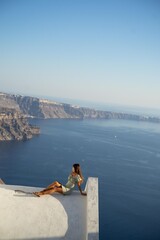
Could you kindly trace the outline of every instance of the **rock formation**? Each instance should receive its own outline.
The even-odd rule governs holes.
[[[25,140],[30,139],[34,136],[32,135],[36,135],[40,133],[40,131],[38,127],[29,125],[29,124],[26,118],[19,112],[15,110],[11,109],[1,108],[0,111],[0,141],[20,140]]]

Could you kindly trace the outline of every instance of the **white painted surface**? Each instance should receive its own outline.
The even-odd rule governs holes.
[[[97,185],[94,189],[94,185],[99,183],[93,178],[89,178],[87,185],[87,196],[81,196],[79,192],[75,191],[70,196],[65,196],[58,194],[50,195],[46,195],[39,198],[33,195],[17,193],[13,190],[17,189],[32,192],[41,190],[41,188],[29,187],[22,186],[0,185],[0,240],[20,240],[31,239],[36,240],[40,239],[51,240],[87,240],[86,236],[90,239],[97,239],[98,233],[98,221],[97,216],[98,206],[96,207],[98,198]],[[93,211],[97,211],[94,214]]]
[[[90,177],[87,182],[86,188],[87,194],[87,209],[86,213],[87,223],[87,234],[86,239],[89,240],[98,240],[99,238],[99,202],[98,185],[98,178],[94,178]]]

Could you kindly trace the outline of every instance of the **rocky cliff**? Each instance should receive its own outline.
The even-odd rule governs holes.
[[[59,103],[54,101],[32,97],[17,95],[2,93],[0,93],[0,140],[23,140],[32,138],[33,135],[41,133],[40,132],[39,128],[29,125],[27,118],[30,117],[46,119],[48,118],[81,119],[121,119],[141,121],[160,122],[160,118],[155,117],[143,116],[131,114],[113,112],[107,111],[103,111],[87,108],[72,105],[63,103]]]
[[[34,136],[32,135],[36,135],[40,133],[40,129],[38,127],[30,125],[27,120],[20,112],[13,109],[5,108],[1,108],[0,111],[0,141],[20,140],[25,140],[30,139]]]
[[[0,107],[11,108],[21,112],[24,116],[28,117],[43,118],[41,119],[52,118],[58,118],[85,119],[121,119],[130,120],[143,121],[156,122],[160,122],[160,118],[156,117],[147,116],[131,114],[124,113],[120,113],[108,111],[102,111],[89,108],[86,108],[58,102],[32,97],[18,95],[14,95],[2,93],[0,93]]]
[[[121,119],[141,121],[160,122],[160,118],[154,117],[137,115],[131,114],[121,113],[106,111],[95,110],[95,109],[81,107],[63,103],[59,103],[54,101],[50,101],[45,99],[41,99],[33,97],[29,97],[25,96],[0,93],[0,140],[15,140],[13,139],[20,140],[29,139],[35,134],[39,134],[40,130],[36,127],[30,126],[26,118],[30,117],[46,119],[48,118],[81,119]]]
[[[17,104],[16,107],[20,109],[21,112],[27,116],[38,118],[46,119],[47,118],[57,118],[84,119],[121,119],[130,120],[143,121],[156,122],[160,122],[160,118],[148,116],[139,115],[123,113],[120,113],[108,111],[102,111],[89,108],[86,108],[68,104],[36,98],[23,96],[18,96],[14,95],[14,100]]]

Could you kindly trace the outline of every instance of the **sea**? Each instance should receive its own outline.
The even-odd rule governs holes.
[[[40,127],[41,131],[41,135],[33,137],[31,140],[23,141],[0,142],[0,178],[7,184],[44,187],[57,180],[65,184],[73,163],[80,163],[86,183],[88,177],[98,177],[99,181],[99,240],[160,240],[160,124],[146,122],[142,122],[121,120],[82,120],[50,119],[46,120],[34,119],[30,119],[31,123]],[[85,184],[81,187],[84,188]]]

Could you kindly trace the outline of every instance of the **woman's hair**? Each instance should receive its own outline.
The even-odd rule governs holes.
[[[80,164],[76,164],[78,163],[74,164],[73,165],[73,166],[75,170],[75,172],[79,175],[81,175],[79,176],[83,179],[82,180],[84,179],[81,171]]]

